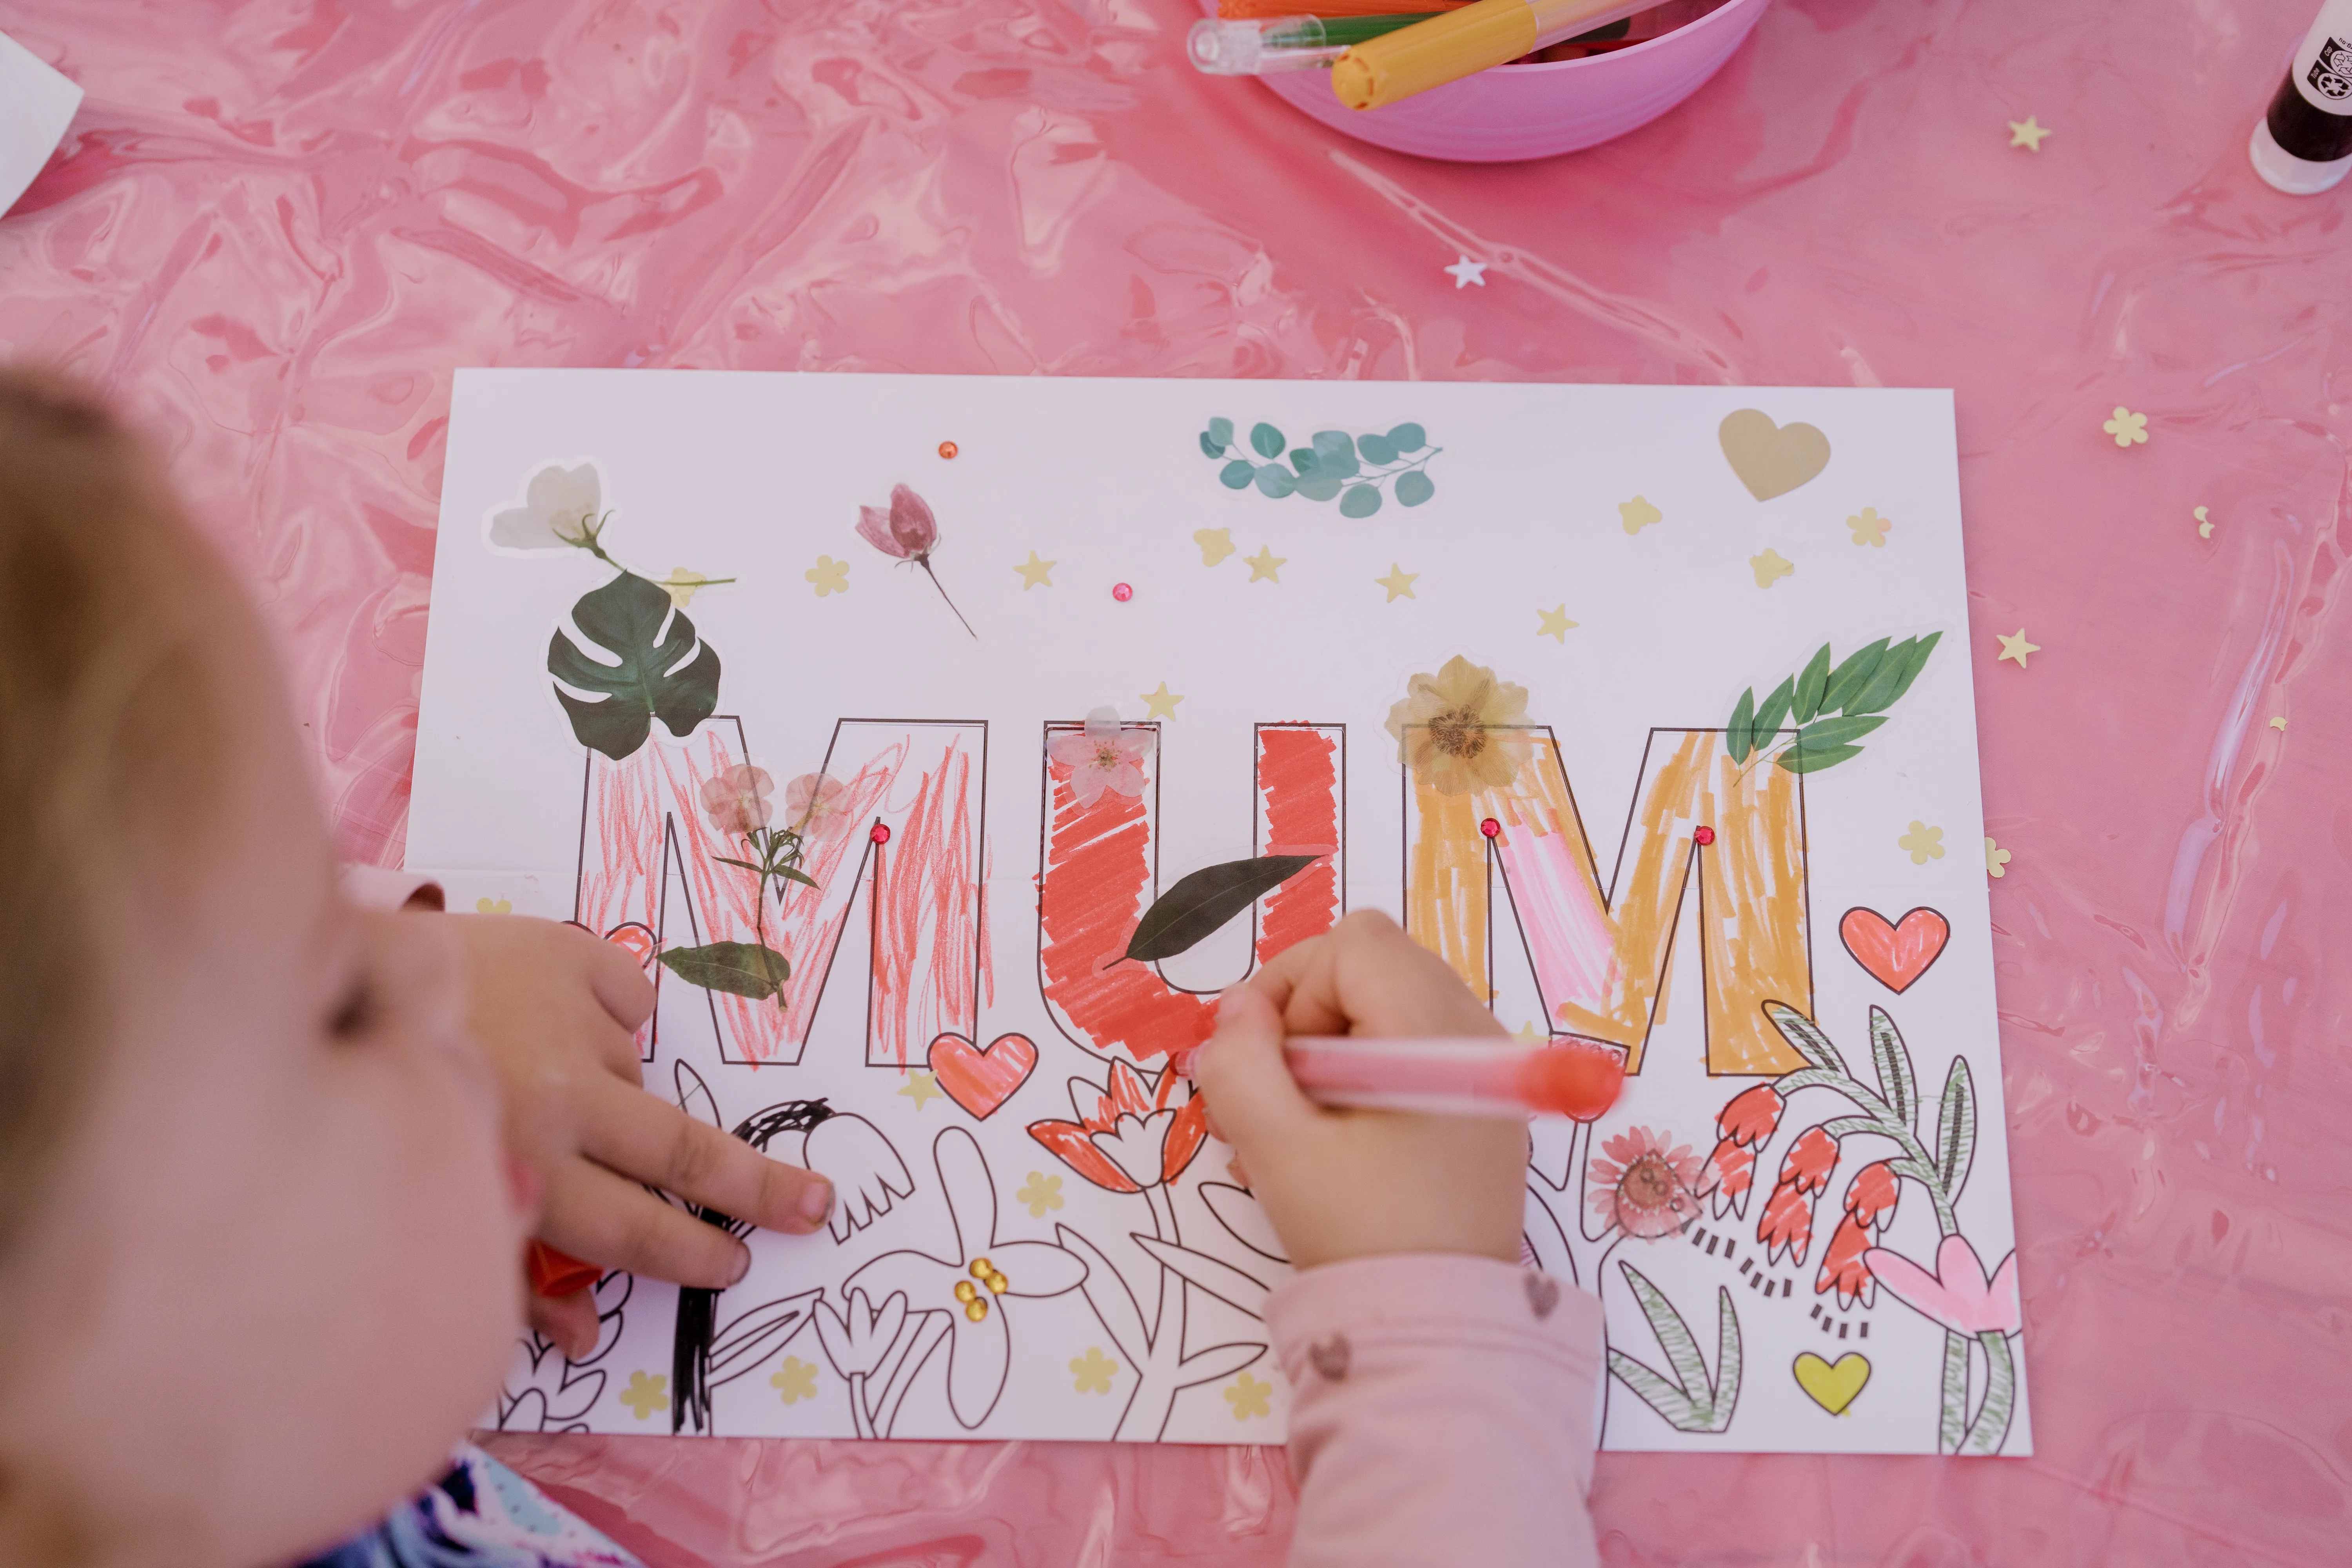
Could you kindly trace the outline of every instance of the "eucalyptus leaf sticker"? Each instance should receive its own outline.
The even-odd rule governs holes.
[[[559,684],[555,692],[580,742],[619,762],[644,745],[655,718],[683,740],[716,709],[721,662],[714,648],[699,641],[692,620],[676,608],[668,591],[626,571],[611,583],[583,596],[573,607],[572,622],[585,639],[610,656],[610,662],[589,657],[561,627],[551,636],[546,668]]]
[[[1271,500],[1295,494],[1318,503],[1338,500],[1340,515],[1359,521],[1373,517],[1390,498],[1406,509],[1423,505],[1436,493],[1425,466],[1443,449],[1431,445],[1423,426],[1409,421],[1384,431],[1354,435],[1338,428],[1317,431],[1297,445],[1278,427],[1263,420],[1248,428],[1245,447],[1238,443],[1238,428],[1232,419],[1219,416],[1209,419],[1196,439],[1202,456],[1217,462],[1219,482],[1235,491],[1255,488]]]
[[[1210,866],[1183,877],[1147,910],[1126,950],[1125,957],[1149,962],[1168,958],[1190,950],[1275,889],[1323,857],[1287,855],[1265,857]]]

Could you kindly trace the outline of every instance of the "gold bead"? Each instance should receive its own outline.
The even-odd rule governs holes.
[[[968,1319],[975,1323],[982,1321],[988,1317],[989,1306],[986,1300],[976,1299],[966,1304],[964,1310]]]
[[[1001,1272],[991,1273],[985,1281],[988,1289],[993,1294],[1002,1295],[1009,1287],[1009,1279]]]
[[[967,1304],[973,1302],[980,1293],[970,1280],[959,1280],[954,1287],[953,1294],[958,1301]]]
[[[988,1257],[976,1258],[971,1264],[969,1271],[975,1279],[984,1279],[996,1270]]]

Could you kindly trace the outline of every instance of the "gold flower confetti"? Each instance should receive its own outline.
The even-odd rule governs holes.
[[[2114,437],[2116,445],[2127,448],[2136,444],[2144,444],[2149,439],[2146,428],[2148,416],[2143,413],[2134,413],[2121,405],[2116,405],[2112,416],[2101,427]]]
[[[1769,548],[1748,560],[1757,585],[1760,588],[1769,588],[1776,580],[1793,574],[1794,563],[1780,556],[1777,551]]]
[[[636,1420],[648,1420],[657,1409],[667,1407],[669,1403],[666,1375],[632,1372],[628,1385],[619,1396],[622,1403],[631,1410]]]
[[[1891,521],[1876,513],[1874,508],[1865,507],[1845,521],[1856,546],[1884,547]]]
[[[1987,871],[1991,878],[2000,879],[2005,875],[2005,868],[2013,858],[2011,852],[1999,847],[1995,839],[1989,836],[1984,839]]]
[[[1027,1206],[1033,1217],[1043,1218],[1048,1212],[1061,1210],[1066,1202],[1062,1194],[1063,1180],[1060,1175],[1032,1171],[1028,1175],[1026,1184],[1014,1194],[1015,1201]]]
[[[779,1371],[770,1378],[771,1385],[778,1390],[782,1403],[787,1405],[816,1396],[817,1366],[795,1357],[786,1356]]]
[[[1637,534],[1643,528],[1663,521],[1663,513],[1643,496],[1638,494],[1630,500],[1617,504],[1623,531],[1630,536]]]
[[[1236,547],[1232,543],[1229,529],[1201,529],[1193,534],[1194,542],[1202,549],[1203,564],[1213,567],[1234,552]]]
[[[1269,1415],[1272,1384],[1255,1378],[1245,1371],[1223,1390],[1223,1396],[1233,1407],[1235,1420],[1240,1421]]]
[[[1942,843],[1943,828],[1915,820],[1910,823],[1908,831],[1898,840],[1898,847],[1908,852],[1914,864],[1925,866],[1932,859],[1941,858],[1946,852]]]
[[[849,563],[821,553],[815,566],[804,574],[804,579],[813,584],[819,598],[836,592],[846,592]]]
[[[1120,1363],[1106,1355],[1099,1346],[1091,1346],[1080,1357],[1073,1358],[1068,1363],[1074,1377],[1074,1388],[1076,1393],[1108,1394]]]

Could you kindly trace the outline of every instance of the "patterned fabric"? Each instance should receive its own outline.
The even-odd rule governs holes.
[[[397,1509],[383,1522],[306,1563],[303,1568],[643,1568],[636,1559],[541,1494],[533,1486],[470,1444],[453,1456],[452,1468],[436,1484]]]

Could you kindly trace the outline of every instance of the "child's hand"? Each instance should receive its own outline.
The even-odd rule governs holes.
[[[835,1197],[826,1179],[772,1159],[643,1089],[635,1032],[653,1010],[655,992],[627,953],[574,927],[525,916],[446,915],[466,951],[471,973],[470,1027],[497,1069],[505,1096],[504,1126],[509,1151],[536,1173],[543,1196],[536,1235],[548,1245],[584,1261],[691,1286],[719,1289],[740,1279],[750,1261],[743,1242],[646,1192],[644,1184],[767,1228],[803,1235],[823,1226]],[[586,1295],[552,1301],[532,1293],[532,1323],[569,1350],[593,1344],[597,1322]]]
[[[1506,1033],[1447,965],[1381,913],[1363,911],[1345,917],[1329,934],[1298,943],[1224,995],[1217,1033],[1201,1052],[1194,1070],[1217,1135],[1230,1142],[1297,1268],[1305,1268],[1370,1254],[1423,1252],[1470,1253],[1518,1261],[1529,1139],[1517,1121],[1319,1108],[1297,1088],[1283,1058],[1284,1036],[1491,1037]]]

